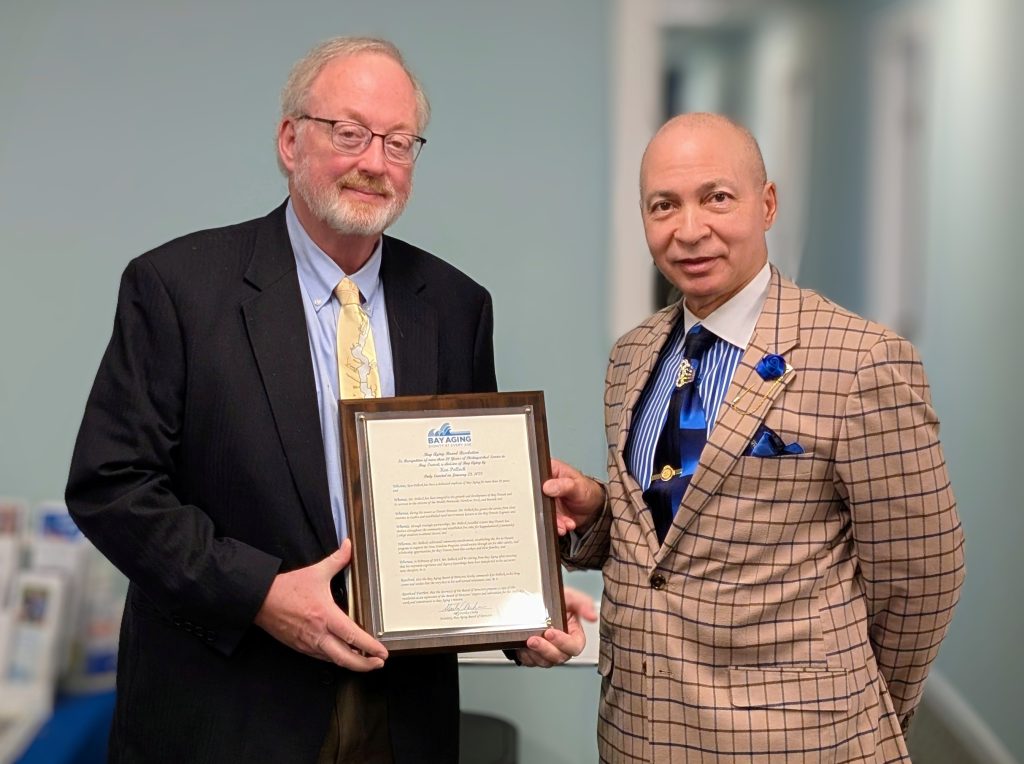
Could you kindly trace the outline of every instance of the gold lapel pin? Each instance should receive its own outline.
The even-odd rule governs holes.
[[[742,413],[747,414],[753,414],[760,409],[761,405],[765,403],[770,403],[777,388],[785,382],[790,374],[794,371],[794,367],[787,363],[783,374],[776,378],[768,390],[762,393],[746,387],[741,387],[739,393],[735,396],[730,405]],[[754,400],[753,405],[744,407],[739,406],[739,402],[747,396],[753,396]]]

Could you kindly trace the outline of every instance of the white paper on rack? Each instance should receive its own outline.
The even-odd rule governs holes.
[[[14,589],[14,600],[13,622],[11,628],[8,666],[5,679],[12,683],[29,684],[41,684],[47,686],[52,694],[55,687],[58,670],[58,648],[64,610],[64,579],[59,573],[23,571],[16,578]]]
[[[0,680],[0,763],[4,764],[15,761],[26,749],[52,711],[52,689],[46,685],[21,683],[10,684]]]
[[[26,527],[28,512],[28,504],[25,500],[0,496],[0,536],[23,536]]]
[[[70,670],[74,651],[78,650],[77,641],[80,637],[84,610],[84,596],[83,587],[87,579],[89,557],[92,547],[74,523],[63,503],[52,501],[43,503],[36,507],[32,533],[29,538],[29,569],[35,571],[50,571],[59,574],[64,579],[63,609],[57,643],[58,673],[65,674]]]
[[[127,587],[127,579],[94,548],[89,549],[86,582],[84,589],[80,623],[75,627],[72,645],[70,668],[61,675],[60,687],[63,692],[73,693],[92,692],[113,688],[116,680],[116,664],[119,633]]]
[[[29,543],[30,570],[34,572],[47,572],[58,576],[64,581],[64,593],[62,599],[62,612],[60,620],[60,630],[57,635],[58,672],[63,673],[70,668],[73,638],[78,637],[78,629],[83,619],[83,584],[87,577],[87,564],[90,548],[88,543],[48,538],[32,538]]]
[[[0,610],[10,606],[10,594],[15,574],[22,564],[22,554],[28,506],[24,500],[4,497],[0,497]]]
[[[20,566],[20,538],[15,535],[0,535],[0,610],[10,607],[10,595],[15,575]]]
[[[14,611],[12,607],[9,609],[0,609],[0,683],[4,682],[9,673],[11,642],[13,632],[14,620]]]

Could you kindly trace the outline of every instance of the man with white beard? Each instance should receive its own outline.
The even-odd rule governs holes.
[[[86,408],[67,487],[67,504],[83,532],[130,578],[118,663],[117,704],[110,745],[111,761],[448,762],[458,760],[458,696],[456,655],[394,656],[352,622],[338,604],[346,601],[343,571],[351,558],[340,477],[338,398],[495,391],[491,300],[488,292],[446,262],[384,233],[407,203],[430,109],[422,89],[390,42],[365,38],[336,38],[315,48],[295,66],[284,89],[277,138],[278,163],[288,180],[289,199],[265,218],[183,236],[131,261],[122,278],[114,329]],[[523,662],[538,666],[562,662],[583,649],[582,633],[574,613],[567,633],[549,631],[522,651]],[[346,319],[357,323],[358,347],[339,341]]]

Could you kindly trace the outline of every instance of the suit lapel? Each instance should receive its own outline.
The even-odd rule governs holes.
[[[331,512],[320,420],[307,331],[292,248],[288,235],[282,206],[266,217],[258,231],[245,280],[260,291],[241,305],[251,346],[267,396],[281,444],[304,509],[325,554],[337,547],[337,539]]]
[[[438,360],[438,322],[435,309],[420,296],[427,287],[426,281],[410,269],[411,263],[404,257],[403,243],[385,236],[382,251],[381,277],[384,288],[394,371],[396,395],[422,395],[439,393]]]
[[[769,352],[784,356],[799,343],[800,291],[794,284],[782,278],[773,266],[769,292],[749,345],[739,363],[722,404],[717,422],[702,453],[698,466],[658,555],[659,560],[665,556],[719,488],[749,444],[756,430],[764,421],[775,400],[800,372],[798,368],[789,371],[777,380],[763,380],[756,370],[757,363]]]
[[[636,338],[635,343],[638,349],[631,359],[624,388],[625,392],[622,408],[622,419],[614,452],[614,460],[652,555],[656,554],[660,545],[658,541],[652,515],[643,498],[643,490],[630,472],[625,462],[625,451],[633,418],[641,396],[664,348],[672,329],[679,317],[682,303],[680,302],[655,314],[645,328],[646,332]]]

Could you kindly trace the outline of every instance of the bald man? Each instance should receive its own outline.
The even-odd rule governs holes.
[[[718,115],[688,113],[664,124],[647,147],[641,168],[641,208],[647,241],[657,267],[684,297],[618,339],[612,351],[605,384],[608,484],[603,485],[558,462],[544,491],[556,498],[564,560],[571,566],[604,570],[599,671],[603,676],[598,732],[602,762],[909,761],[903,735],[952,614],[963,579],[962,534],[938,436],[938,423],[921,363],[911,343],[787,280],[769,265],[765,235],[777,216],[776,186],[767,180],[760,152],[750,132]]]

